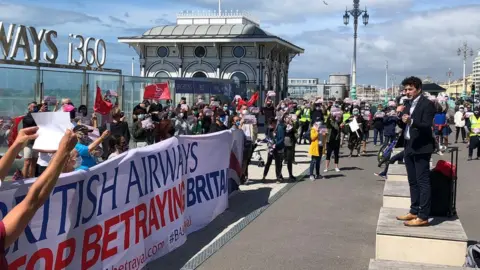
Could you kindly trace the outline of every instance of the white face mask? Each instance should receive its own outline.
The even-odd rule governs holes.
[[[459,109],[459,111],[463,113],[464,111],[463,107],[462,109]]]
[[[184,114],[183,113],[179,113],[178,116],[178,118],[183,118]]]
[[[243,110],[242,113],[244,115],[248,115],[248,110]]]
[[[82,161],[83,161],[81,156],[78,155],[76,158],[76,163],[75,161],[74,169],[76,169],[80,167],[82,163]]]

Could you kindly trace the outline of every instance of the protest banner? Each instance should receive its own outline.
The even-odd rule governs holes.
[[[232,136],[230,130],[209,135],[190,137],[174,137],[156,144],[131,150],[85,171],[62,174],[48,201],[37,212],[19,239],[6,250],[6,256],[9,263],[9,269],[106,269],[110,270],[129,269],[141,269],[148,263],[164,255],[182,245],[187,240],[187,233],[202,228],[226,209],[228,202],[227,173],[231,148]],[[36,179],[28,179],[24,181],[5,182],[0,189],[0,210],[2,218],[25,197],[29,187]]]
[[[225,210],[228,206],[228,173],[232,143],[232,131],[224,131],[212,134],[188,136],[179,136],[182,145],[191,145],[195,155],[188,160],[189,168],[196,168],[187,175],[185,184],[186,190],[186,204],[187,208],[185,216],[186,220],[191,221],[191,225],[187,229],[188,234],[204,227]]]
[[[230,157],[229,175],[228,178],[234,181],[239,185],[241,180],[243,164],[244,145],[245,135],[243,131],[239,129],[232,131],[232,137],[233,139]]]

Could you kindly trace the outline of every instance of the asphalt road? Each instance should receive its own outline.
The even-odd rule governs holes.
[[[382,196],[384,183],[372,174],[378,170],[375,163],[374,148],[370,145],[370,157],[344,158],[340,160],[342,173],[330,172],[326,174],[327,178],[313,182],[306,180],[297,184],[215,254],[202,264],[198,269],[220,269],[224,270],[231,269],[336,269],[368,269],[369,258],[374,258],[375,248],[375,233],[379,210],[382,205]],[[480,194],[480,161],[466,161],[466,145],[460,143],[457,210],[468,236],[472,240],[480,240],[480,214],[478,208],[478,194]],[[434,162],[439,158],[450,159],[447,155],[441,157],[434,155]]]

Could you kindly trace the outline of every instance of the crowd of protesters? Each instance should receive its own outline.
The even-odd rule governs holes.
[[[368,103],[356,100],[324,100],[320,98],[296,101],[291,99],[277,100],[274,93],[269,92],[265,100],[260,101],[257,92],[248,100],[237,95],[233,100],[223,101],[213,95],[208,101],[199,96],[194,104],[188,104],[184,97],[175,106],[169,100],[162,104],[154,100],[145,100],[133,108],[131,119],[126,119],[126,115],[119,107],[117,102],[111,102],[108,96],[102,97],[107,105],[98,112],[98,107],[90,111],[85,105],[76,106],[67,98],[63,99],[50,109],[46,103],[28,103],[26,115],[13,120],[4,136],[9,138],[9,148],[0,160],[0,181],[6,178],[13,163],[23,150],[23,169],[16,172],[12,180],[37,177],[25,199],[4,217],[0,224],[0,246],[7,247],[18,237],[38,209],[48,197],[60,174],[80,170],[86,170],[104,161],[128,151],[129,147],[144,147],[178,135],[202,135],[230,129],[242,131],[244,136],[243,170],[240,184],[247,185],[255,180],[249,179],[248,168],[258,143],[267,143],[267,157],[261,181],[265,181],[270,168],[274,163],[277,182],[285,182],[282,170],[285,163],[288,171],[288,181],[297,181],[293,170],[296,145],[309,144],[308,152],[311,158],[309,173],[309,179],[314,181],[323,177],[321,173],[328,173],[332,157],[335,171],[340,172],[340,150],[346,143],[349,157],[365,155],[371,129],[373,131],[373,147],[396,142],[404,131],[398,125],[404,118],[400,113],[408,99],[405,92],[396,99],[372,108]],[[427,95],[436,107],[430,133],[435,140],[435,151],[441,155],[449,143],[448,137],[452,131],[451,124],[455,127],[455,144],[460,137],[463,143],[467,143],[469,160],[473,159],[473,153],[476,149],[476,158],[480,158],[480,109],[462,101],[452,104],[446,95],[435,97]],[[66,132],[57,151],[35,151],[33,147],[38,129],[32,114],[59,110],[69,113],[74,128]],[[403,151],[390,158],[384,171],[376,175],[386,178],[389,164],[404,159]],[[265,138],[259,139],[259,116],[264,118]],[[0,256],[0,268],[6,264],[4,256]],[[326,161],[322,172],[321,167],[322,160]]]

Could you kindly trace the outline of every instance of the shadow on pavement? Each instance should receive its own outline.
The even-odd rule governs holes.
[[[233,196],[229,200],[229,208],[203,229],[188,235],[186,243],[180,247],[164,256],[149,264],[147,269],[169,269],[176,270],[180,269],[193,257],[216,237],[226,228],[233,223],[246,216],[255,210],[267,205],[271,192],[271,188],[258,188],[260,189],[242,191]]]
[[[341,167],[340,170],[343,171],[359,170],[364,170],[363,168],[355,167]]]
[[[332,179],[336,178],[345,177],[345,175],[343,174],[329,174],[325,175],[325,174],[323,175],[324,179]]]

